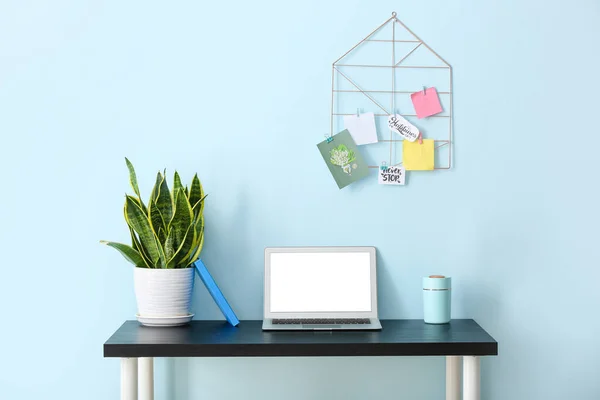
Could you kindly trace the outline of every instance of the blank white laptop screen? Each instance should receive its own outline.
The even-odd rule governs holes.
[[[271,253],[270,268],[270,312],[371,312],[370,254],[366,252],[338,253]]]

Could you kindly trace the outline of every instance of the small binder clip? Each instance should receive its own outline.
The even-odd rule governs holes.
[[[427,90],[425,85],[424,87],[423,85],[423,92],[425,97],[426,95],[426,90]]]
[[[325,133],[326,142],[329,143],[333,141],[333,136],[326,134]]]
[[[382,164],[380,168],[382,171],[386,171],[388,168],[387,164],[384,160],[384,162],[382,162]]]
[[[420,132],[418,138],[419,144],[423,144],[422,132],[421,134]]]

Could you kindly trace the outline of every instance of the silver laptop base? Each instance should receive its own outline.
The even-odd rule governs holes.
[[[283,331],[314,330],[378,330],[382,329],[379,319],[371,318],[371,324],[273,324],[272,319],[264,319],[262,329],[268,331]]]

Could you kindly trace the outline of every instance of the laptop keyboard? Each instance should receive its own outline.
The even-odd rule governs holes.
[[[326,318],[328,319],[321,318],[316,319],[273,319],[272,322],[274,324],[284,325],[293,324],[327,324],[327,325],[334,324],[370,324],[371,322],[369,318]]]

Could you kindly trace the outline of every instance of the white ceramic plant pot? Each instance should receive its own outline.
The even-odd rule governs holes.
[[[194,268],[176,269],[162,269],[134,268],[134,285],[138,308],[138,315],[145,317],[165,317],[186,316],[190,314],[190,309],[194,280]]]

